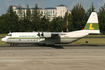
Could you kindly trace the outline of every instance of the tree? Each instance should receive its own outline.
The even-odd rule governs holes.
[[[72,21],[72,16],[69,12],[68,14],[68,29],[69,31],[73,31],[74,29],[73,30],[74,27]]]
[[[27,8],[26,15],[27,20],[31,20],[31,12],[29,6],[27,4]]]
[[[41,18],[40,29],[40,31],[49,31],[49,25],[50,23],[48,19],[44,16],[45,17]]]
[[[88,10],[87,8],[86,15],[86,17],[87,21],[89,17],[91,13],[91,12],[95,12],[95,8],[93,4],[93,2]]]
[[[73,26],[71,18],[72,18],[70,13],[68,12],[66,12],[64,17],[63,22],[66,23],[62,25],[64,25],[63,28],[65,29],[64,32],[67,28],[66,26],[67,24],[67,17],[68,19],[68,29],[69,31],[73,31]]]
[[[85,15],[85,11],[82,5],[78,3],[76,6],[74,6],[71,12],[72,12],[71,15],[71,21],[73,25],[73,30],[79,30],[85,26],[86,22]]]
[[[0,15],[0,33],[6,33],[6,29],[7,31],[6,26],[5,19],[5,15],[4,13],[1,17]]]
[[[36,3],[35,8],[33,11],[33,15],[32,18],[33,28],[32,26],[33,31],[37,31],[40,30],[40,20],[41,16],[40,11],[38,8],[38,5]]]
[[[18,31],[18,15],[17,17],[16,12],[13,11],[13,7],[11,6],[10,6],[7,12],[9,13],[5,14],[5,21],[6,25],[5,26],[9,33],[10,30],[11,31]]]
[[[18,14],[20,21],[22,18],[22,13],[23,15],[22,10],[21,3],[18,7],[19,16]]]
[[[99,14],[98,12],[99,18],[99,22],[101,33],[105,34],[105,4],[104,2],[104,6],[102,6],[99,10]]]
[[[66,25],[63,21],[63,18],[61,17],[57,17],[55,18],[50,22],[49,26],[49,30],[55,32],[57,32],[66,31],[65,27],[66,29]]]

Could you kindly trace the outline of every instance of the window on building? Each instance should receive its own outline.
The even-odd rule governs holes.
[[[41,14],[43,14],[43,11],[41,11]]]
[[[19,14],[19,11],[17,11],[17,14]]]
[[[55,14],[54,10],[53,13],[54,14]]]
[[[46,12],[47,11],[44,11],[44,15]]]
[[[38,10],[38,13],[40,13],[40,10]]]
[[[34,14],[34,10],[32,10],[32,14]]]
[[[22,14],[23,17],[25,13],[25,12],[23,9]]]
[[[47,14],[52,15],[52,11],[51,10],[46,12],[49,13]]]

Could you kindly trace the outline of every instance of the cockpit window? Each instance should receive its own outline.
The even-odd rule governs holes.
[[[7,36],[12,36],[12,34],[8,34]]]

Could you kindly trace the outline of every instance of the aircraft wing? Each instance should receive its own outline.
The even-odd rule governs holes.
[[[40,37],[49,38],[56,37],[60,35],[65,35],[65,33],[63,32],[42,32],[38,33],[39,38]]]

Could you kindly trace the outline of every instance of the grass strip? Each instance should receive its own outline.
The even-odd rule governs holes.
[[[86,37],[105,37],[105,35],[89,35]]]
[[[83,38],[75,42],[71,43],[72,44],[105,44],[105,38]],[[88,43],[85,42],[88,41]]]
[[[0,38],[0,45],[7,45],[7,43],[2,42]]]
[[[0,34],[0,37],[4,37],[8,34]]]

